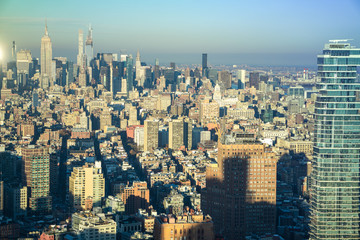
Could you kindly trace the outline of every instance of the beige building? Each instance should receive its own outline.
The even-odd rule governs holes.
[[[149,151],[151,152],[158,148],[158,144],[159,128],[159,121],[155,120],[145,120],[144,125],[144,151]]]
[[[201,102],[200,111],[200,115],[201,123],[203,124],[207,121],[205,120],[210,120],[217,119],[219,116],[220,111],[219,106],[219,104],[215,101],[204,100]]]
[[[264,145],[258,142],[253,134],[243,133],[236,133],[230,136],[224,136],[222,141],[218,145],[218,160],[217,164],[209,165],[206,170],[206,188],[202,193],[202,200],[201,205],[204,212],[211,215],[214,220],[214,226],[215,232],[223,234],[226,239],[242,239],[252,233],[257,233],[261,234],[270,233],[275,233],[276,213],[276,171],[277,161],[274,153]]]
[[[294,140],[290,140],[278,139],[277,147],[283,147],[289,150],[291,150],[295,153],[301,153],[310,154],[310,156],[313,152],[313,143],[312,141]]]
[[[194,239],[202,239],[211,240],[215,239],[213,228],[213,223],[211,217],[207,216],[205,217],[201,214],[190,213],[187,215],[178,216],[168,215],[163,215],[155,219],[154,232],[154,239],[157,240]]]
[[[69,179],[69,185],[70,201],[73,207],[77,209],[91,209],[92,206],[97,207],[101,207],[101,200],[105,195],[105,180],[102,173],[101,168],[101,162],[96,161],[94,165],[87,164],[81,167],[75,167]]]
[[[184,125],[183,120],[177,119],[169,122],[169,148],[172,149],[176,150],[180,148],[184,145]]]
[[[79,240],[116,240],[116,228],[117,224],[114,220],[105,216],[105,214],[96,214],[96,215],[91,212],[81,212],[72,214],[72,227]]]

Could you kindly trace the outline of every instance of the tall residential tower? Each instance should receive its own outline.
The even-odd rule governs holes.
[[[354,48],[345,40],[333,40],[324,47],[323,54],[318,55],[318,75],[321,80],[317,87],[320,93],[316,99],[315,110],[314,152],[313,169],[311,175],[311,189],[312,193],[311,208],[310,239],[360,239],[360,183],[359,179],[360,169],[360,83],[357,77],[357,68],[360,64],[360,48]]]

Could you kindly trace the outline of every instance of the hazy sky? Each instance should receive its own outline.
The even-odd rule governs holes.
[[[353,44],[360,47],[360,1],[356,0],[252,0],[213,1],[209,0],[163,0],[135,0],[93,1],[63,0],[59,1],[33,0],[0,0],[0,48],[5,52],[10,53],[11,43],[15,39],[18,49],[30,49],[34,57],[40,57],[40,40],[44,32],[44,22],[47,17],[49,33],[53,43],[53,56],[65,56],[74,60],[77,53],[78,30],[82,28],[86,37],[88,23],[92,25],[95,52],[125,52],[135,54],[138,48],[144,61],[152,65],[155,57],[159,57],[160,63],[165,65],[170,61],[181,63],[201,63],[201,52],[207,52],[209,64],[221,64],[298,65],[316,65],[316,54],[321,52],[324,43],[331,39],[354,39]]]

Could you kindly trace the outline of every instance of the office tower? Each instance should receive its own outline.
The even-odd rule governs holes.
[[[235,132],[229,135],[221,136],[218,145],[218,153],[217,164],[213,164],[207,167],[206,174],[206,188],[202,193],[202,201],[201,205],[205,214],[210,214],[214,221],[215,233],[221,234],[227,239],[243,239],[253,233],[258,235],[275,232],[276,216],[276,167],[277,165],[274,153],[264,145],[257,141],[254,134]]]
[[[232,81],[231,74],[231,73],[225,70],[224,70],[218,73],[218,79],[219,83],[223,84],[223,86],[227,89],[231,88]]]
[[[140,81],[140,75],[141,65],[140,54],[139,49],[137,52],[135,65],[135,69],[136,73],[135,71],[136,80],[139,81]]]
[[[208,77],[208,73],[207,58],[207,53],[203,53],[202,56],[202,76]]]
[[[159,122],[156,120],[145,120],[144,123],[144,151],[147,151],[152,152],[156,149],[158,148],[159,127]]]
[[[149,206],[150,196],[150,192],[148,188],[147,187],[147,183],[143,181],[144,182],[138,181],[134,181],[130,187],[130,185],[126,186],[121,194],[121,200],[124,202],[125,206],[125,210],[126,214],[134,214],[138,212],[138,209],[147,209]]]
[[[160,79],[160,72],[159,59],[156,59],[155,62],[154,70],[153,71],[154,78],[155,82],[159,77]]]
[[[40,146],[30,145],[29,146],[21,148],[22,160],[22,184],[28,188],[29,207],[32,212],[38,214],[47,214],[51,212],[52,203],[52,199],[49,195],[50,189],[50,175],[49,171],[50,169],[48,148]]]
[[[127,96],[129,96],[129,92],[133,90],[134,83],[133,82],[133,59],[131,55],[130,55],[126,57],[126,77],[127,81],[126,82],[127,92]]]
[[[32,56],[30,51],[28,50],[21,50],[17,52],[16,57],[16,66],[18,74],[20,73],[24,73],[29,75],[30,76],[32,72]]]
[[[360,204],[359,200],[360,194],[359,178],[360,162],[360,85],[357,76],[357,68],[360,64],[360,48],[355,48],[344,40],[334,40],[326,44],[321,55],[318,55],[318,75],[321,79],[317,86],[319,92],[315,104],[314,156],[312,164],[313,168],[311,175],[311,210],[310,239],[360,239],[359,225],[360,221]]]
[[[101,207],[101,200],[105,195],[105,180],[103,176],[101,166],[101,162],[95,161],[94,165],[87,164],[81,167],[75,167],[69,178],[69,184],[70,202],[73,208],[81,210],[88,210],[94,207]]]
[[[169,122],[169,148],[174,150],[178,150],[180,148],[184,145],[184,125],[183,120],[179,119],[175,119]]]
[[[52,84],[54,80],[54,76],[52,74],[52,45],[51,40],[48,33],[47,24],[45,24],[45,34],[41,39],[41,69],[40,84],[40,88],[45,89],[46,89]]]
[[[210,216],[204,216],[200,213],[189,212],[184,215],[175,216],[173,215],[162,215],[155,218],[154,231],[154,240],[184,239],[195,240],[195,239],[214,240],[215,238],[213,230],[213,222]]]
[[[215,69],[209,69],[208,74],[208,78],[214,83],[216,83],[218,79],[218,71]]]
[[[260,73],[258,72],[250,72],[249,75],[249,86],[250,88],[253,87],[258,90],[259,90],[260,77]]]
[[[238,70],[237,73],[238,85],[238,89],[245,89],[246,79],[246,70],[242,69],[240,70]]]
[[[85,52],[86,56],[87,66],[91,66],[90,65],[91,60],[94,58],[93,46],[92,31],[93,30],[90,24],[89,26],[87,38],[85,44]]]

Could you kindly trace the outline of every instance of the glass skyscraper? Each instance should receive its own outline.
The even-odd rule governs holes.
[[[360,185],[359,173],[360,165],[360,86],[357,74],[357,68],[360,64],[360,48],[354,48],[345,40],[333,40],[324,46],[323,55],[318,55],[318,75],[322,81],[317,86],[320,93],[316,100],[315,111],[314,151],[313,168],[311,175],[311,210],[310,239],[360,239],[359,229]]]

